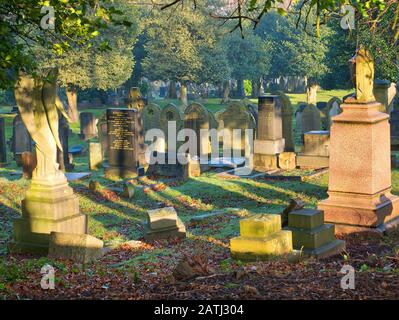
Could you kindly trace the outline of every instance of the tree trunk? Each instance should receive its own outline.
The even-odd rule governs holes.
[[[174,81],[170,81],[169,83],[168,94],[168,98],[171,99],[176,99],[177,97],[176,86],[176,82]]]
[[[238,98],[245,98],[244,81],[243,79],[238,79],[237,82],[237,94]]]
[[[223,94],[221,103],[228,103],[230,99],[229,97],[230,93],[230,83],[229,81],[225,81],[222,86],[223,88]]]
[[[254,98],[258,98],[259,96],[259,89],[260,83],[259,79],[254,79],[250,82],[252,83],[252,88],[251,97]]]
[[[79,115],[78,117],[77,100],[77,92],[76,87],[70,84],[66,86],[66,92],[68,103],[68,114],[70,118],[72,123],[76,123],[78,121]]]
[[[187,106],[188,105],[187,88],[187,84],[183,82],[182,81],[180,88],[180,101],[183,106]]]

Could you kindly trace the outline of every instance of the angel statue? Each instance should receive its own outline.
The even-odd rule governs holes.
[[[57,161],[57,148],[61,151],[63,151],[58,132],[59,120],[58,111],[60,111],[64,117],[68,118],[63,107],[62,103],[57,94],[57,86],[56,82],[58,73],[58,68],[51,68],[44,79],[34,78],[21,72],[18,81],[15,86],[15,94],[17,105],[23,121],[35,144],[36,149],[37,165],[32,175],[32,180],[48,184],[53,184],[61,180],[63,183],[66,179],[64,173],[60,170]]]

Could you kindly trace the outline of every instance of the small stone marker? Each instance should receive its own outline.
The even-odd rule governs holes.
[[[123,187],[123,189],[122,196],[126,198],[131,199],[134,195],[135,190],[134,186],[130,183],[125,183]]]
[[[292,235],[290,231],[286,230],[281,230],[281,216],[274,214],[267,214],[263,215],[258,215],[245,219],[240,220],[240,236],[230,240],[230,247],[232,258],[249,261],[252,260],[263,260],[292,252]]]
[[[22,163],[23,173],[23,177],[26,179],[31,179],[32,177],[33,170],[35,169],[37,165],[37,161],[36,154],[31,152],[23,152],[21,157]]]
[[[20,113],[13,119],[13,130],[12,145],[12,149],[14,154],[14,158],[18,166],[22,166],[22,153],[26,151],[32,152],[33,148],[33,142],[29,133],[26,128],[25,124],[23,122]]]
[[[288,218],[288,230],[292,231],[293,248],[300,251],[307,256],[312,256],[319,259],[326,258],[341,253],[345,248],[345,242],[341,240],[337,240],[335,237],[335,224],[324,224],[324,214],[322,210],[306,209],[301,209],[289,213]]]
[[[101,143],[97,142],[89,142],[89,166],[90,170],[98,170],[102,165],[103,159],[103,155],[101,145]]]
[[[59,259],[71,260],[80,263],[88,263],[94,261],[102,257],[103,251],[103,241],[100,240],[90,235],[86,234],[77,234],[57,232],[51,232],[50,236],[49,249],[49,257]]]
[[[166,207],[161,209],[149,210],[148,211],[147,221],[144,226],[144,237],[146,240],[159,239],[163,239],[172,237],[185,238],[186,236],[186,229],[173,207]]]
[[[296,153],[292,152],[284,152],[278,155],[278,164],[279,168],[286,170],[294,170],[296,167]]]
[[[97,125],[97,121],[96,117],[93,113],[89,112],[84,112],[80,113],[80,138],[83,140],[88,140],[90,139],[98,136]]]
[[[329,131],[311,131],[304,134],[304,148],[302,153],[297,156],[297,165],[302,168],[308,168],[317,169],[329,167],[329,153],[330,135]]]

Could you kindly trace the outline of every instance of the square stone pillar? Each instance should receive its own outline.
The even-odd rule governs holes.
[[[279,97],[275,95],[263,96],[258,98],[258,123],[257,138],[254,142],[254,164],[255,170],[264,171],[276,169],[278,164],[278,154],[284,152],[285,142],[283,138],[282,121],[282,105]]]
[[[337,225],[336,231],[346,233],[370,230],[383,232],[389,227],[394,225],[399,213],[399,197],[392,195],[391,190],[390,129],[388,114],[380,112],[381,104],[377,102],[365,103],[342,103],[343,113],[334,117],[331,129],[330,148],[328,199],[319,202],[318,208],[324,211],[326,222],[331,222]]]

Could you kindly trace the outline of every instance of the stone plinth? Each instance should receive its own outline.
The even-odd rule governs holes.
[[[278,155],[278,167],[285,170],[294,170],[296,167],[296,154],[293,152],[284,152]]]
[[[14,220],[14,232],[15,242],[11,244],[11,250],[19,252],[27,252],[43,254],[47,254],[49,246],[49,239],[51,231],[78,234],[87,234],[87,216],[79,213],[79,201],[77,196],[73,194],[73,190],[68,186],[66,178],[58,178],[58,183],[33,180],[29,189],[27,190],[25,199],[22,202],[22,217]]]
[[[269,214],[265,215],[259,215],[246,219],[242,219],[240,222],[240,236],[230,240],[230,247],[232,258],[250,261],[251,260],[263,260],[279,256],[288,253],[292,252],[292,236],[290,231],[286,230],[281,230],[281,215]]]
[[[324,168],[329,166],[329,155],[330,131],[311,131],[304,134],[304,143],[303,152],[297,156],[297,165],[302,168],[308,168],[315,169]]]
[[[172,238],[170,237],[185,238],[186,236],[186,229],[173,207],[160,208],[162,209],[149,210],[147,213],[147,221],[144,225],[144,237],[146,240],[161,239]]]
[[[337,240],[335,237],[335,228],[333,224],[325,224],[323,211],[310,209],[301,209],[289,213],[288,218],[288,230],[292,231],[293,248],[300,251],[302,255],[311,256],[318,258],[326,258],[330,256],[338,254],[344,250],[345,250],[345,242],[341,240]]]
[[[282,111],[281,102],[278,96],[273,95],[267,96],[259,97],[258,104],[258,121],[257,138],[254,142],[254,164],[255,170],[264,171],[272,170],[277,168],[278,160],[277,161],[278,154],[284,152],[285,145],[285,141],[283,137],[282,120]]]
[[[376,102],[370,103],[348,103],[341,105],[343,113],[334,117],[331,129],[329,183],[328,192],[329,198],[320,202],[318,208],[324,211],[326,221],[337,224],[337,232],[347,232],[368,230],[383,231],[386,223],[396,218],[399,213],[399,197],[391,195],[390,129],[388,120],[389,116],[385,113],[379,112],[380,104]]]

